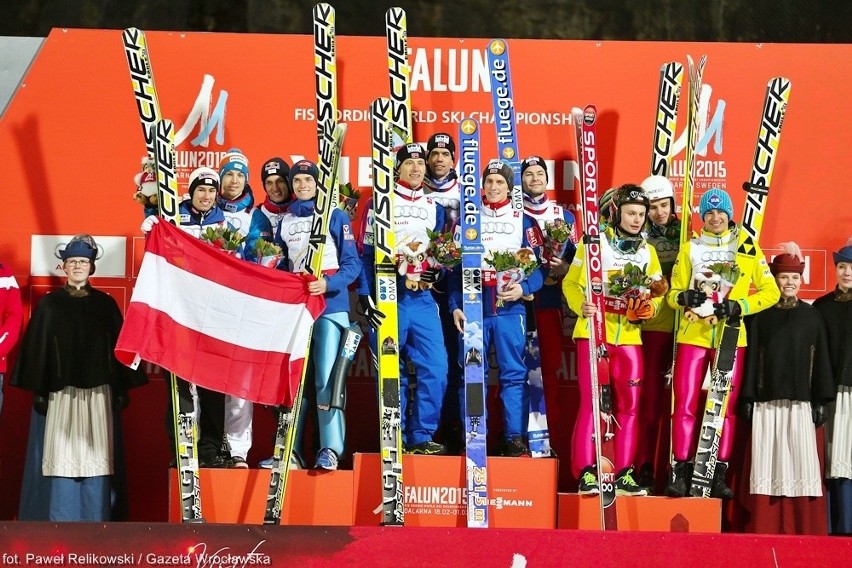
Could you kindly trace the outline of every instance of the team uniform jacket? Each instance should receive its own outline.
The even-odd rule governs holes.
[[[697,237],[690,240],[681,247],[672,273],[671,286],[667,299],[670,307],[677,309],[677,297],[679,293],[695,287],[697,277],[711,265],[717,262],[736,262],[737,232],[736,228],[717,235],[704,231]],[[750,278],[756,292],[742,297],[728,297],[739,303],[743,316],[757,313],[774,305],[781,296],[762,251],[758,245],[756,253],[757,260],[750,275],[739,275]],[[724,320],[712,326],[701,321],[691,322],[682,315],[676,342],[706,348],[717,348],[721,340],[721,331],[724,325]],[[746,328],[741,324],[737,344],[738,348],[746,346]]]
[[[403,245],[416,241],[426,244],[430,242],[428,231],[440,231],[445,225],[445,210],[432,196],[424,195],[423,188],[413,189],[403,182],[399,182],[394,189],[394,232],[397,251]],[[363,246],[361,278],[359,280],[358,295],[369,295],[375,286],[375,255],[373,225],[374,212],[372,199],[366,209],[366,215],[361,228],[363,235],[362,242]],[[410,296],[417,296],[432,293],[428,290],[411,291],[404,284],[405,276],[399,276],[397,289],[400,302]]]
[[[205,228],[209,226],[223,226],[226,222],[225,216],[219,207],[215,205],[208,212],[204,213],[199,212],[192,207],[190,198],[181,202],[179,207],[180,221],[180,229],[196,238],[200,238]]]
[[[506,303],[501,307],[496,307],[496,273],[493,267],[485,261],[491,251],[504,251],[515,252],[522,248],[531,248],[536,254],[536,260],[540,262],[540,234],[535,220],[520,212],[516,212],[511,209],[511,205],[508,201],[495,209],[484,204],[481,210],[481,240],[484,251],[482,256],[483,280],[483,316],[488,317],[496,315],[525,314],[523,299]],[[524,296],[538,292],[542,286],[549,270],[546,266],[540,264],[530,275],[520,282]],[[451,312],[457,309],[462,309],[462,290],[461,269],[455,269],[449,285],[450,290],[449,307]],[[460,225],[457,225],[454,238],[460,243]],[[531,243],[529,235],[538,235],[539,243]]]
[[[328,288],[325,294],[326,306],[324,313],[349,312],[348,286],[357,278],[361,271],[361,262],[358,256],[353,233],[347,215],[335,207],[331,213],[328,232],[323,250],[322,269]],[[280,220],[274,242],[283,248],[284,257],[278,267],[295,273],[305,272],[305,262],[314,210],[315,200],[294,201]]]
[[[628,263],[645,268],[645,273],[650,277],[661,274],[661,268],[655,249],[644,242],[637,251],[625,253],[613,248],[610,243],[610,239],[614,238],[613,228],[607,228],[602,234],[601,243],[604,293],[605,297],[610,297],[609,284],[611,278],[620,274]],[[561,287],[570,308],[579,316],[573,332],[573,339],[589,338],[589,329],[588,320],[582,316],[582,305],[586,299],[587,278],[586,273],[586,257],[585,246],[581,243]],[[606,342],[614,345],[641,345],[641,325],[630,323],[625,315],[606,311],[605,316]],[[662,296],[649,299],[657,310],[663,300]]]
[[[0,308],[2,312],[0,316],[0,374],[5,373],[7,369],[7,355],[17,343],[21,333],[22,325],[22,305],[20,289],[11,269],[8,265],[0,264]]]
[[[438,180],[427,178],[424,182],[426,195],[432,198],[445,209],[445,222],[442,232],[451,231],[455,225],[459,217],[461,199],[460,188],[455,170],[451,170],[449,174],[442,180]]]
[[[646,241],[656,250],[664,277],[670,281],[673,267],[676,261],[680,246],[679,227],[679,220],[675,220],[662,230],[651,224]],[[663,301],[654,317],[642,324],[642,329],[648,331],[656,331],[673,333],[676,310],[671,307],[668,302]],[[675,232],[671,234],[665,234],[665,229],[676,228]]]
[[[551,201],[544,195],[542,201],[537,201],[525,194],[524,199],[524,206],[525,214],[535,220],[542,235],[545,234],[545,224],[561,218],[570,228],[569,242],[562,256],[563,261],[570,264],[576,252],[575,218],[572,213],[565,211],[563,207]],[[547,309],[561,308],[562,304],[561,289],[561,280],[550,282],[551,278],[545,281],[543,286],[535,295],[535,307]]]

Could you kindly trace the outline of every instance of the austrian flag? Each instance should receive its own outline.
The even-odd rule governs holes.
[[[312,325],[325,309],[324,297],[308,295],[306,280],[302,276],[258,266],[224,253],[165,222],[155,224],[147,239],[146,251],[115,350],[118,359],[129,366],[140,359],[154,363],[199,386],[263,404],[290,406],[301,375]]]

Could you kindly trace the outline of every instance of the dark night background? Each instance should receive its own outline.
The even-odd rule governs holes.
[[[847,0],[636,0],[449,0],[381,2],[377,0],[340,0],[331,3],[336,9],[338,35],[384,35],[383,14],[389,6],[400,6],[407,10],[409,35],[425,37],[494,37],[572,39],[831,43],[848,43],[852,34],[852,3]],[[310,33],[312,0],[0,0],[0,36],[46,36],[53,27],[118,29],[133,26],[149,30],[169,30],[266,33]]]

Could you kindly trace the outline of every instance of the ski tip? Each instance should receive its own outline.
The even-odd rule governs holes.
[[[466,135],[470,135],[474,134],[478,130],[479,126],[478,122],[474,119],[469,117],[465,117],[459,122],[459,127],[461,132]]]
[[[488,46],[488,53],[494,56],[500,56],[504,54],[508,49],[508,45],[505,39],[496,38],[489,41]]]
[[[582,111],[583,123],[588,126],[594,125],[596,121],[597,110],[595,105],[589,104],[584,107]]]

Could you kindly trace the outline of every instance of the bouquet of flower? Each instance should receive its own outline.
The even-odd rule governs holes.
[[[259,238],[255,243],[254,250],[256,261],[259,265],[271,268],[275,268],[283,256],[283,253],[281,247],[275,244]]]
[[[616,297],[623,297],[646,296],[648,295],[652,280],[646,273],[647,266],[638,266],[628,262],[620,273],[616,272],[609,277],[609,296]]]
[[[531,274],[538,266],[534,252],[527,248],[522,248],[515,252],[503,251],[492,251],[490,255],[485,258],[485,262],[493,267],[496,271],[497,289],[498,293],[507,291],[512,284],[521,282]],[[503,300],[497,300],[497,308],[504,305]]]
[[[354,219],[357,206],[361,194],[357,189],[353,189],[351,182],[347,182],[346,184],[339,184],[339,198],[338,207],[346,213],[347,213],[350,219]]]
[[[572,232],[572,227],[562,219],[556,219],[554,220],[545,222],[544,228],[545,244],[545,249],[550,258],[562,258],[566,248]]]
[[[740,267],[734,262],[717,262],[708,266],[707,269],[713,273],[718,275],[721,279],[732,287],[736,282],[740,274]]]
[[[217,248],[229,254],[235,255],[245,240],[245,238],[236,231],[227,226],[221,225],[209,226],[201,233],[201,239]]]
[[[433,258],[437,267],[441,267],[452,268],[461,262],[461,252],[451,232],[444,232],[428,231],[430,242],[427,252],[427,254]]]

